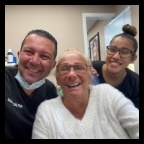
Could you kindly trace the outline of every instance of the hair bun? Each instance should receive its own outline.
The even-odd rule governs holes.
[[[137,31],[135,27],[128,24],[127,24],[123,26],[122,29],[123,32],[128,34],[134,37],[137,35]]]

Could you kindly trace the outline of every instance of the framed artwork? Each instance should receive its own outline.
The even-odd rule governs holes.
[[[97,34],[92,37],[89,41],[89,56],[92,62],[93,61],[101,60],[100,51],[100,44],[99,31]]]

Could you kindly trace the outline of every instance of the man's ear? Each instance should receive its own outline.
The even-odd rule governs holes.
[[[135,63],[133,62],[137,59],[137,55],[133,55],[131,58],[130,63]]]
[[[19,59],[19,54],[20,52],[18,50],[17,55]]]
[[[54,61],[53,63],[52,70],[56,65],[56,61]]]

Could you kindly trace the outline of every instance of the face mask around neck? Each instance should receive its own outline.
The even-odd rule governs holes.
[[[43,85],[45,82],[45,78],[41,80],[30,85],[28,84],[20,74],[18,70],[18,72],[17,75],[15,77],[18,81],[20,85],[24,88],[28,90],[36,89]]]

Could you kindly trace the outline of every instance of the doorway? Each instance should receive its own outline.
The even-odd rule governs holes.
[[[89,19],[90,18],[97,20],[107,20],[112,19],[115,15],[115,13],[83,13],[82,16],[83,24],[83,28],[84,42],[85,55],[88,57],[89,55],[88,49],[89,45],[87,33],[88,31],[87,26],[87,22]]]

